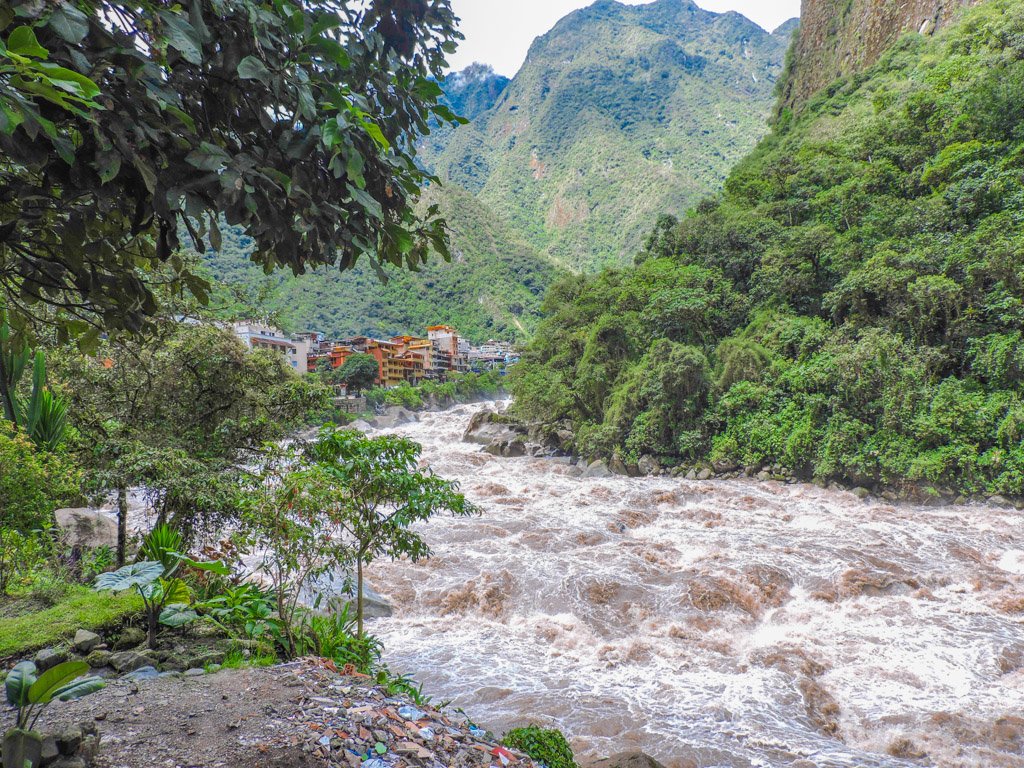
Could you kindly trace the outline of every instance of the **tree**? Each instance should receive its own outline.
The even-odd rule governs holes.
[[[319,509],[326,509],[331,521],[349,538],[356,567],[356,596],[358,636],[363,637],[363,566],[383,555],[393,559],[406,555],[414,562],[430,554],[429,547],[421,535],[411,530],[411,526],[444,512],[466,517],[479,511],[459,493],[457,483],[436,477],[430,469],[417,469],[422,447],[409,439],[391,435],[368,437],[357,431],[326,427],[309,447],[307,457],[311,462],[304,475],[319,492],[313,499]]]
[[[328,392],[314,381],[296,374],[280,354],[265,350],[249,351],[231,331],[209,324],[194,325],[168,321],[161,324],[155,335],[122,343],[103,344],[98,355],[85,355],[66,349],[57,371],[73,401],[72,413],[79,437],[74,448],[88,474],[93,493],[116,492],[119,512],[118,563],[123,566],[127,544],[128,490],[136,486],[144,489],[161,522],[170,522],[185,535],[217,527],[236,515],[233,503],[246,456],[303,424],[310,413],[326,407]]]
[[[220,221],[242,226],[256,244],[252,259],[266,268],[285,267],[298,274],[325,264],[347,271],[365,253],[375,264],[418,265],[432,249],[447,256],[445,227],[434,206],[417,215],[413,204],[430,176],[415,163],[416,138],[429,130],[429,120],[459,121],[439,100],[446,57],[459,38],[449,0],[284,0],[270,4],[255,0],[144,0],[132,3],[115,0],[12,0],[0,7],[0,287],[17,315],[46,315],[46,306],[58,306],[61,334],[98,334],[101,328],[138,330],[159,310],[152,283],[158,270],[202,298],[208,286],[176,253],[184,239],[199,251],[220,247]]]
[[[263,454],[259,470],[243,478],[238,505],[242,511],[238,536],[242,550],[257,554],[257,570],[269,585],[275,600],[278,640],[289,657],[296,656],[305,645],[302,629],[304,609],[301,600],[308,596],[310,584],[324,575],[351,567],[352,548],[339,534],[330,510],[333,500],[331,484],[321,482],[296,448],[266,450]]]
[[[373,386],[377,381],[379,374],[379,365],[377,359],[370,354],[358,353],[347,358],[344,363],[336,372],[335,379],[345,385],[348,391],[358,393]]]

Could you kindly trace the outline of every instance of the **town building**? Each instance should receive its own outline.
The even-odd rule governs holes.
[[[450,372],[482,371],[511,364],[517,358],[511,343],[493,340],[476,348],[450,325],[429,326],[427,338],[405,335],[382,339],[360,336],[332,341],[326,340],[322,334],[301,334],[292,339],[293,343],[308,343],[306,370],[313,372],[325,366],[335,369],[342,367],[350,356],[357,353],[369,354],[376,359],[378,366],[377,386],[394,387],[404,382],[415,385],[425,380],[444,380]]]
[[[307,361],[312,345],[311,339],[305,337],[291,338],[282,331],[266,324],[255,321],[240,321],[232,324],[232,331],[251,349],[268,349],[282,353],[286,358],[293,369],[300,373],[305,374],[308,369]]]

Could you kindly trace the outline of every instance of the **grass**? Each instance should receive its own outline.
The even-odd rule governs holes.
[[[95,592],[87,587],[79,585],[67,585],[65,589],[48,591],[44,597],[30,592],[0,598],[0,616],[4,617],[0,624],[0,659],[23,655],[28,652],[57,644],[72,637],[78,629],[98,631],[120,624],[127,617],[140,612],[142,608],[141,599],[133,593],[112,594]],[[36,609],[25,612],[26,607]]]

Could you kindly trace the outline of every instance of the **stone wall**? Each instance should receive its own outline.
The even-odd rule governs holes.
[[[783,87],[782,105],[798,109],[820,90],[836,80],[863,70],[875,63],[884,51],[906,32],[933,33],[951,21],[964,6],[975,4],[984,0],[803,0],[800,26],[791,70]]]

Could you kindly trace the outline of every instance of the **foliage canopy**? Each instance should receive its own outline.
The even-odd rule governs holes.
[[[253,260],[268,270],[282,266],[297,274],[324,264],[348,270],[363,253],[374,262],[416,266],[430,249],[447,254],[444,224],[433,208],[417,213],[413,205],[428,177],[415,163],[415,137],[429,130],[429,121],[454,122],[436,83],[459,36],[448,0],[305,1],[211,0],[120,2],[116,0],[62,0],[50,3],[14,0],[0,8],[0,268],[0,290],[18,314],[46,314],[39,306],[54,305],[63,310],[62,332],[98,334],[99,328],[137,330],[158,310],[152,282],[169,281],[203,297],[208,286],[175,254],[184,240],[200,251],[221,244],[219,216],[254,239]]]

